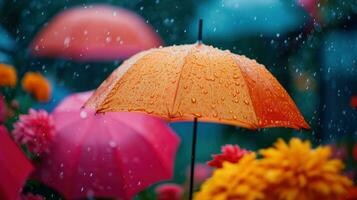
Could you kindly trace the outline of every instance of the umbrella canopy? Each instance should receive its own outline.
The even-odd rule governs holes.
[[[162,44],[161,39],[143,19],[137,15],[127,10],[115,7],[100,5],[85,7],[77,7],[64,11],[58,15],[43,28],[37,35],[32,43],[31,48],[32,54],[36,56],[47,57],[60,57],[77,60],[84,61],[113,60],[126,58],[140,51],[159,46]]]
[[[64,195],[66,199],[77,199],[87,197],[118,197],[122,199],[131,199],[137,192],[158,181],[172,178],[176,150],[179,144],[179,139],[170,128],[157,118],[135,113],[110,113],[95,115],[93,111],[86,109],[79,109],[92,93],[88,92],[72,95],[64,100],[53,112],[57,130],[54,142],[50,148],[50,152],[39,167],[37,174],[41,181],[57,190]]]
[[[209,46],[201,44],[175,46],[155,49],[142,52],[134,56],[125,62],[117,69],[102,84],[85,105],[95,107],[98,112],[129,111],[135,111],[144,112],[159,116],[171,121],[182,120],[191,120],[196,117],[201,121],[219,122],[249,128],[279,127],[305,128],[309,127],[286,91],[266,68],[254,60]]]
[[[0,199],[5,200],[18,200],[23,186],[28,176],[32,171],[33,167],[26,157],[16,144],[14,143],[9,134],[4,126],[0,125],[0,186]]]

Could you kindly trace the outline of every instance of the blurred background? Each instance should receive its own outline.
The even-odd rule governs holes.
[[[286,89],[296,103],[305,118],[311,126],[311,130],[299,131],[279,128],[251,131],[237,127],[206,123],[200,123],[198,129],[198,145],[197,150],[198,162],[203,163],[210,159],[211,154],[219,152],[222,144],[237,144],[245,148],[253,150],[269,146],[279,137],[286,138],[297,136],[311,140],[315,144],[327,144],[344,145],[351,153],[352,146],[357,139],[357,105],[352,100],[357,93],[357,1],[353,0],[203,0],[110,0],[106,1],[84,0],[34,0],[28,1],[0,0],[0,62],[9,64],[15,67],[20,77],[27,71],[39,71],[50,80],[53,90],[51,102],[43,104],[37,103],[36,107],[51,111],[58,102],[70,93],[95,89],[116,68],[122,63],[124,59],[109,61],[77,61],[73,59],[36,57],[31,54],[30,45],[34,38],[56,14],[76,6],[89,7],[98,4],[120,7],[132,11],[141,17],[159,36],[165,46],[177,44],[195,43],[197,39],[197,24],[199,19],[203,18],[203,43],[210,45],[252,58],[265,65]],[[192,123],[174,123],[170,125],[183,139],[177,157],[174,183],[183,183],[187,181],[187,169],[189,165],[192,128]],[[28,187],[28,190],[42,190],[37,187]],[[19,97],[19,102],[27,99]],[[347,170],[354,166],[348,165]]]

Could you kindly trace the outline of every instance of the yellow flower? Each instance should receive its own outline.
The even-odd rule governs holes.
[[[331,159],[331,151],[329,147],[319,147],[315,149],[311,149],[311,144],[307,141],[304,142],[294,137],[288,144],[282,140],[278,140],[274,147],[268,148],[260,151],[263,157],[260,162],[260,166],[265,169],[265,178],[268,182],[268,186],[265,193],[270,195],[268,199],[281,200],[313,200],[317,199],[330,200],[334,200],[344,195],[352,183],[348,178],[341,175],[341,172],[344,167],[342,161],[335,159]]]
[[[51,86],[48,80],[43,76],[39,73],[35,72],[27,72],[22,80],[22,86],[24,90],[30,94],[31,94],[40,102],[48,102],[51,97]]]
[[[259,160],[256,159],[256,155],[254,153],[250,153],[242,158],[238,163],[234,163],[224,162],[222,168],[216,169],[212,177],[205,182],[202,186],[201,190],[195,194],[195,200],[226,200],[230,199],[239,200],[253,200],[264,199],[263,191],[266,186],[265,182],[263,179],[264,173],[265,173],[263,169],[259,167]]]
[[[0,63],[0,87],[15,87],[16,85],[17,80],[16,69],[12,66],[6,64]]]
[[[200,191],[195,196],[195,200],[299,200],[335,200],[344,196],[349,188],[352,184],[348,178],[340,174],[344,166],[340,160],[330,158],[331,154],[329,147],[319,147],[313,150],[310,143],[301,141],[300,139],[294,138],[287,144],[283,140],[279,140],[274,146],[260,151],[262,158],[258,160],[253,152],[245,156],[237,163],[224,162],[222,168],[215,170],[213,176],[206,181],[202,186]]]

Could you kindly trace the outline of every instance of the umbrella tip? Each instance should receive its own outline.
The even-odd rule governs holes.
[[[198,29],[198,42],[199,44],[202,43],[202,31],[203,23],[203,19],[199,19],[199,22],[198,26],[199,24]]]

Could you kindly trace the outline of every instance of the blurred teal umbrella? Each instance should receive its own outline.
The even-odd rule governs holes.
[[[9,51],[14,49],[15,47],[15,42],[13,38],[4,28],[0,26],[0,48],[1,50],[5,50]]]
[[[292,31],[301,27],[306,19],[307,19],[306,14],[295,1],[267,0],[224,0],[220,1],[212,0],[207,3],[199,6],[197,16],[192,21],[191,35],[196,37],[195,27],[199,18],[203,18],[206,22],[205,28],[206,37],[228,40],[233,40],[238,37],[266,35],[267,36],[273,36]]]
[[[1,26],[0,27],[0,62],[11,63],[12,61],[11,57],[9,54],[9,52],[14,50],[15,46],[15,42],[12,36]],[[0,3],[1,5],[1,0]]]

